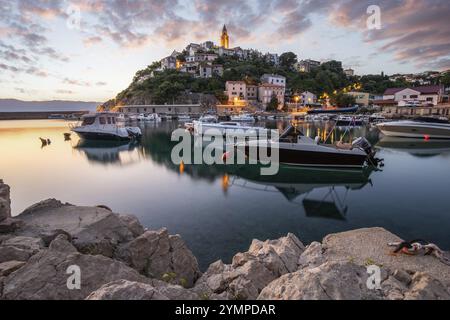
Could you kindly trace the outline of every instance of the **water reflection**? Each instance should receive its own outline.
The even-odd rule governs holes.
[[[389,150],[394,150],[408,153],[415,156],[420,157],[431,157],[443,154],[447,154],[450,153],[450,141],[446,140],[430,140],[409,138],[389,137],[384,137],[378,142],[377,147],[382,148]]]
[[[140,156],[139,143],[134,142],[112,141],[97,141],[79,140],[73,148],[85,156],[90,163],[97,164],[110,165],[112,164],[121,166],[139,162],[141,157]]]

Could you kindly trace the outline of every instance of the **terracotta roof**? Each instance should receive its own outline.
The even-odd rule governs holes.
[[[438,85],[433,85],[429,86],[410,87],[396,88],[388,88],[384,93],[384,95],[393,95],[400,91],[401,91],[408,88],[419,92],[422,94],[431,94],[436,93],[437,95],[441,89],[442,88]]]

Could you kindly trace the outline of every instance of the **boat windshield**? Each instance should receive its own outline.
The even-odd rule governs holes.
[[[95,120],[96,117],[94,116],[90,117],[85,117],[82,122],[82,124],[83,126],[88,125],[90,125],[94,124]]]
[[[282,133],[279,139],[280,142],[295,143],[297,142],[299,137],[303,136],[303,133],[295,127],[294,126],[290,126],[283,134]]]

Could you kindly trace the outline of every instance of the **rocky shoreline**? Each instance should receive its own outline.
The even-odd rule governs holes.
[[[412,256],[403,254],[392,254],[388,243],[401,240],[395,235],[381,228],[360,229],[326,236],[321,243],[314,242],[306,246],[293,234],[274,240],[260,241],[254,239],[247,252],[237,253],[229,265],[219,261],[212,263],[204,273],[200,271],[197,260],[179,235],[170,235],[166,229],[146,230],[134,216],[114,213],[106,206],[84,207],[76,206],[51,199],[35,204],[16,217],[11,217],[9,187],[0,180],[0,299],[54,299],[125,300],[134,299],[163,300],[167,299],[188,300],[215,299],[237,300],[300,299],[390,299],[395,300],[428,299],[450,299],[450,267],[431,255]],[[369,265],[379,266],[380,286],[369,290],[368,279],[371,275],[366,271]],[[80,269],[80,287],[68,289],[71,265]]]

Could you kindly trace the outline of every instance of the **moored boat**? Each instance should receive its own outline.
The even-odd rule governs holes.
[[[73,125],[70,126],[71,130],[83,139],[94,140],[129,140],[138,139],[143,135],[139,127],[126,127],[122,121],[118,121],[119,115],[118,113],[110,112],[103,112],[99,113],[83,115],[81,124]]]
[[[194,134],[215,134],[219,133],[223,135],[230,134],[234,134],[238,133],[247,134],[253,132],[258,135],[262,133],[268,132],[268,130],[262,127],[258,127],[248,126],[238,122],[228,121],[230,122],[210,123],[205,123],[198,121],[193,121]]]
[[[399,137],[413,138],[434,139],[450,139],[450,123],[434,122],[415,121],[407,120],[403,120],[399,121],[386,122],[377,124],[378,129],[386,136]]]

